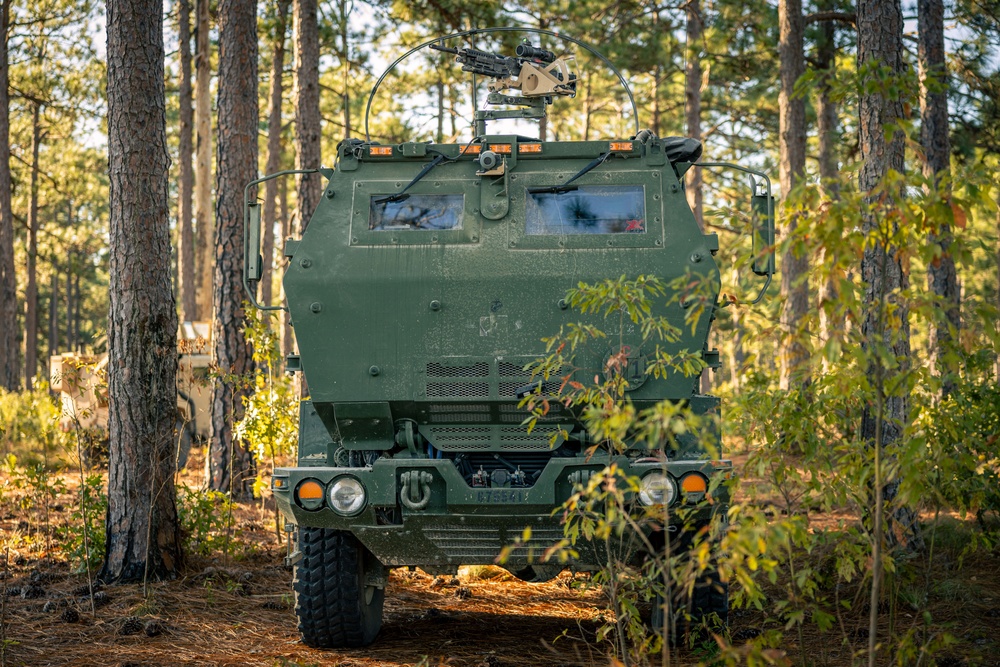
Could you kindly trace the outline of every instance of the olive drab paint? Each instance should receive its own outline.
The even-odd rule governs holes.
[[[432,572],[454,571],[459,565],[490,564],[512,543],[503,566],[526,580],[554,577],[564,565],[541,564],[535,556],[562,538],[562,526],[553,511],[596,472],[613,461],[629,475],[668,474],[674,483],[693,471],[707,478],[731,475],[730,461],[710,461],[694,437],[681,438],[676,451],[587,455],[592,443],[572,411],[557,404],[529,433],[519,399],[539,383],[523,368],[545,355],[544,339],[574,321],[606,327],[599,315],[585,316],[567,306],[566,292],[580,284],[649,274],[691,292],[660,300],[657,311],[681,332],[679,342],[659,346],[666,353],[699,353],[708,367],[718,367],[718,352],[707,347],[720,289],[717,235],[701,233],[685,197],[682,178],[701,155],[701,144],[688,138],[658,138],[645,130],[626,140],[562,142],[483,132],[467,144],[383,143],[348,138],[338,146],[334,169],[321,169],[325,190],[301,238],[287,240],[284,291],[300,352],[287,361],[288,370],[305,374],[311,396],[301,402],[298,466],[275,469],[271,485],[282,515],[303,534],[290,562],[302,561],[302,577],[326,567],[316,544],[341,544],[346,534],[359,543],[358,589],[385,588],[383,567],[420,566]],[[552,53],[523,44],[518,53],[543,55],[511,59],[472,49],[444,49],[474,71],[496,72],[487,103],[525,106],[524,117],[540,117],[552,98],[522,86],[514,98],[502,93],[518,82],[517,67],[546,67],[552,78],[547,85],[570,97],[577,81]],[[699,379],[674,372],[659,378],[648,375],[640,331],[625,327],[630,399],[640,410],[665,400],[685,402],[696,414],[718,413],[719,399],[699,394]],[[764,258],[753,265],[768,276],[760,300],[773,270],[773,204],[766,175],[728,164],[759,177],[741,215],[754,219],[755,248]],[[317,646],[357,645],[327,635],[349,616],[321,622],[321,599],[304,588],[298,617],[305,642]],[[245,235],[248,296],[257,306],[250,281],[260,275],[254,202],[248,199]],[[601,564],[600,548],[580,542],[574,566],[585,570]],[[612,349],[582,351],[576,363],[599,374]],[[372,641],[380,626],[381,598],[376,596],[377,607],[361,605],[372,616],[361,644]],[[476,111],[476,129],[499,117],[518,117],[518,111]],[[711,511],[725,511],[728,491],[721,486]],[[307,503],[297,496],[299,487],[310,489]],[[318,503],[314,481],[325,490]],[[530,526],[530,542],[518,542]]]

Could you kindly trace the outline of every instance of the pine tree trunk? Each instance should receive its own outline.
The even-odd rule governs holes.
[[[317,0],[294,0],[295,91],[296,111],[295,123],[296,131],[296,169],[313,169],[321,166],[321,133],[319,103],[319,58]],[[302,174],[297,177],[297,232],[303,234],[312,214],[319,203],[323,185],[320,174]]]
[[[858,68],[866,74],[866,81],[862,81],[859,115],[860,147],[862,161],[859,177],[859,189],[864,195],[862,231],[877,242],[865,244],[861,267],[863,285],[862,346],[869,365],[866,371],[870,388],[877,389],[885,386],[884,379],[888,371],[880,364],[885,353],[899,360],[899,366],[891,372],[902,374],[908,372],[910,360],[910,331],[907,300],[898,298],[899,292],[909,289],[908,270],[904,270],[900,253],[879,239],[879,227],[891,213],[903,192],[877,192],[889,169],[902,173],[904,166],[904,134],[897,129],[886,139],[886,128],[899,122],[904,116],[903,102],[897,97],[887,98],[879,92],[882,84],[871,80],[879,74],[869,67],[885,68],[893,76],[903,76],[906,67],[903,57],[903,21],[899,0],[862,0],[858,4]],[[887,458],[900,443],[908,415],[908,392],[903,387],[885,396],[882,414],[878,414],[877,405],[867,404],[862,414],[861,435],[863,440],[873,448],[879,436]],[[896,508],[893,529],[888,533],[891,540],[920,547],[919,527],[912,512],[904,508]],[[896,497],[898,480],[883,486],[883,497],[888,504]],[[880,346],[887,351],[883,354],[876,353]]]
[[[818,159],[822,191],[828,202],[839,199],[839,179],[836,149],[837,137],[837,105],[831,98],[831,88],[836,68],[836,24],[832,21],[824,21],[820,27],[820,35],[817,46],[819,66],[821,73],[817,110]],[[837,299],[838,293],[836,277],[831,271],[825,274],[818,293],[820,340],[823,345],[835,335],[836,324],[824,305]],[[819,263],[825,272],[829,271],[830,266],[835,265],[838,259],[831,249],[824,247],[820,253]],[[829,363],[824,356],[823,363],[824,373],[829,369]],[[826,8],[831,8],[828,2]]]
[[[75,260],[74,255],[71,251],[67,259],[66,270],[66,325],[65,329],[66,337],[66,351],[73,351],[75,348],[75,341],[73,327],[73,315],[75,307],[74,282],[74,268]]]
[[[37,373],[38,320],[37,255],[39,151],[41,140],[40,113],[40,104],[34,103],[32,115],[32,158],[30,175],[29,196],[27,259],[27,273],[25,319],[25,388],[32,391],[34,379]]]
[[[947,98],[948,87],[944,40],[944,8],[942,0],[918,0],[918,56],[920,64],[920,79],[921,141],[925,158],[922,172],[935,186],[939,186],[940,180],[950,172],[950,145]],[[929,346],[932,372],[942,375],[942,394],[947,395],[954,391],[956,369],[953,364],[946,363],[945,358],[953,344],[952,331],[960,330],[960,293],[955,262],[951,252],[953,238],[950,226],[942,223],[937,234],[930,234],[928,241],[941,247],[939,262],[932,262],[928,267],[928,288],[941,301],[946,317],[931,324]]]
[[[785,239],[794,239],[798,221],[791,195],[804,174],[806,134],[804,98],[794,95],[794,86],[804,72],[804,26],[801,0],[779,0],[779,48],[780,70],[779,111],[779,174],[781,194],[785,201]],[[808,385],[808,351],[803,341],[806,335],[803,328],[808,306],[808,256],[797,242],[787,244],[781,262],[781,320],[782,340],[780,356],[780,387],[785,390]]]
[[[686,54],[685,77],[685,113],[688,136],[701,142],[701,85],[702,73],[700,64],[702,33],[702,20],[699,0],[691,0],[687,3],[686,16]],[[685,186],[686,196],[700,230],[704,230],[703,215],[703,181],[701,169],[691,169],[688,173],[689,180]],[[712,370],[704,369],[700,379],[700,392],[707,395],[712,391]]]
[[[214,383],[213,394],[208,486],[212,489],[232,493],[234,497],[245,497],[255,473],[253,457],[245,443],[234,441],[233,426],[244,414],[243,398],[252,392],[241,383],[224,378],[249,375],[253,371],[252,350],[244,335],[246,315],[243,308],[245,297],[242,284],[243,228],[243,194],[245,185],[257,177],[257,131],[258,125],[256,0],[221,0],[218,13],[219,36],[217,206],[215,245],[217,249],[215,283],[213,334],[214,350],[213,361],[223,376]]]
[[[182,556],[173,482],[174,462],[173,430],[176,413],[177,318],[170,277],[171,249],[167,202],[169,160],[166,143],[162,4],[156,0],[107,0],[108,117],[110,202],[110,249],[108,339],[109,453],[107,530],[105,563],[99,577],[105,581],[131,582],[176,576]]]
[[[179,47],[180,69],[179,95],[178,200],[178,294],[183,321],[191,321],[197,319],[195,271],[194,234],[192,223],[192,201],[194,182],[192,162],[193,154],[193,124],[191,68],[190,0],[179,0]]]
[[[293,233],[292,218],[288,210],[288,188],[286,179],[282,179],[279,183],[278,192],[279,217],[281,222],[282,232],[282,240],[289,238]],[[281,315],[281,355],[286,357],[294,353],[295,342],[288,310],[282,310]],[[280,263],[283,268],[287,266],[287,260],[282,254]],[[282,302],[285,297],[282,285]]]
[[[350,10],[354,3],[341,2],[340,30],[341,43],[343,62],[343,96],[342,94],[344,133],[344,138],[350,138],[352,134],[350,87],[350,73],[351,69],[349,36]]]
[[[691,0],[687,3],[686,18],[686,35],[687,51],[685,71],[685,113],[688,136],[701,142],[701,94],[702,72],[700,63],[702,35],[702,20],[699,0]],[[687,197],[699,227],[703,230],[703,182],[701,169],[692,169],[688,172],[690,180],[686,186]]]
[[[216,253],[212,245],[214,237],[212,224],[213,216],[211,201],[212,176],[211,169],[211,131],[212,127],[210,86],[211,74],[211,50],[209,36],[210,27],[209,16],[209,0],[196,0],[196,41],[195,64],[196,69],[195,110],[196,133],[195,178],[196,262],[197,287],[196,291],[198,316],[199,320],[212,320],[213,287],[212,283]]]
[[[0,329],[0,387],[12,391],[20,388],[19,343],[17,321],[16,278],[14,258],[14,233],[11,194],[9,102],[9,68],[8,37],[11,0],[1,0],[0,5],[0,322],[5,323]]]
[[[81,301],[81,291],[80,287],[81,277],[78,271],[74,278],[74,291],[75,295],[73,317],[73,329],[74,349],[79,352],[82,348],[82,343],[80,337]]]
[[[277,20],[273,51],[269,97],[266,174],[273,174],[281,169],[281,137],[283,82],[282,77],[284,65],[286,26],[288,12],[290,4],[289,0],[280,0],[277,9]],[[274,261],[274,230],[277,206],[277,179],[265,182],[262,218],[263,230],[263,271],[260,283],[262,304],[271,305]]]
[[[60,345],[58,323],[59,274],[58,265],[53,263],[51,267],[50,284],[50,293],[48,315],[48,356],[59,354]]]

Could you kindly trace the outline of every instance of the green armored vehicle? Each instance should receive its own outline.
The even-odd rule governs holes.
[[[612,461],[643,480],[642,503],[683,503],[703,496],[710,478],[731,471],[730,462],[706,460],[703,453],[670,451],[653,458],[648,450],[588,457],[584,450],[594,444],[571,409],[553,409],[529,432],[520,400],[539,385],[526,366],[545,353],[541,339],[582,318],[564,300],[570,287],[620,276],[659,275],[665,283],[690,273],[709,280],[711,311],[718,297],[717,236],[702,233],[687,203],[681,178],[702,153],[699,142],[681,138],[661,139],[644,130],[627,139],[556,143],[512,134],[489,134],[486,123],[503,118],[539,118],[554,98],[573,96],[577,80],[566,59],[523,42],[509,58],[470,48],[451,49],[438,40],[424,45],[453,53],[465,71],[490,78],[488,104],[507,108],[475,111],[475,137],[463,144],[341,142],[334,169],[319,170],[326,179],[324,195],[301,239],[287,241],[284,287],[300,353],[288,366],[306,375],[310,396],[300,404],[299,466],[275,470],[271,484],[281,512],[298,533],[295,567],[296,610],[304,643],[316,647],[364,646],[372,642],[380,630],[389,569],[414,565],[432,573],[455,572],[460,565],[491,564],[531,526],[530,541],[512,548],[502,565],[524,580],[545,580],[563,568],[531,558],[563,537],[559,518],[551,514],[583,481]],[[636,382],[629,396],[639,409],[664,400],[686,401],[696,413],[718,411],[718,399],[698,394],[697,378],[672,376]],[[248,291],[260,277],[259,206],[248,198],[245,266]],[[710,366],[718,354],[706,348],[711,317],[705,315],[675,348],[701,351]],[[726,614],[726,588],[716,580],[694,612]],[[571,566],[585,570],[601,563],[599,549],[578,544],[579,558]],[[770,192],[755,197],[752,205],[770,213]],[[770,277],[774,263],[766,254],[755,270]],[[764,215],[764,245],[770,245],[770,215]],[[668,315],[683,325],[682,306]]]

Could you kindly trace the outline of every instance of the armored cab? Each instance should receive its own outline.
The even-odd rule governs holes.
[[[485,123],[508,111],[477,111],[475,138],[461,144],[341,142],[333,169],[321,170],[325,193],[301,238],[287,241],[284,289],[301,356],[289,358],[289,368],[305,374],[310,396],[300,404],[299,466],[275,470],[271,485],[283,515],[299,532],[295,555],[298,624],[306,644],[320,647],[365,646],[379,633],[388,568],[417,565],[430,572],[455,571],[459,565],[492,563],[531,526],[531,539],[510,551],[503,566],[525,579],[548,579],[562,568],[531,558],[563,537],[559,519],[551,513],[591,474],[611,462],[612,455],[587,456],[590,439],[572,410],[556,406],[529,432],[519,400],[538,383],[527,367],[546,352],[542,339],[583,318],[566,305],[567,289],[620,276],[657,275],[666,283],[690,275],[709,285],[709,312],[718,298],[717,236],[701,232],[685,199],[682,177],[702,153],[699,142],[681,138],[660,139],[646,130],[626,139],[558,143],[524,136],[488,134]],[[491,100],[533,109],[571,91],[576,79],[553,53],[518,48],[518,55],[490,65],[488,52],[450,49],[469,71],[488,74],[507,86],[518,84],[522,96]],[[613,457],[624,470],[638,476],[667,473],[667,487],[692,474],[706,480],[731,469],[728,461],[707,461],[702,450],[681,450],[656,459],[640,451]],[[696,376],[645,377],[640,353],[629,398],[640,408],[663,400],[686,401],[696,413],[718,410],[717,398],[700,395]],[[710,367],[718,355],[707,347],[711,312],[686,327],[683,302],[663,312],[684,332],[672,351],[700,351]],[[248,279],[259,278],[255,200],[248,203]],[[586,569],[600,563],[598,550],[582,545],[575,567]],[[600,369],[605,351],[595,350],[588,365]]]

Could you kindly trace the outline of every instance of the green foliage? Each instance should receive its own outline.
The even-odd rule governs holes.
[[[231,529],[229,520],[232,509],[232,502],[224,493],[210,490],[194,489],[182,484],[177,487],[177,506],[180,525],[186,551],[205,556],[228,549],[234,536]]]
[[[105,533],[108,502],[104,480],[100,475],[93,474],[87,476],[82,487],[79,503],[71,512],[71,523],[65,527],[64,550],[72,565],[75,572],[94,571],[101,563],[105,554],[106,532]]]
[[[65,454],[71,442],[68,434],[61,432],[58,427],[61,411],[61,407],[49,392],[47,386],[42,385],[29,392],[9,392],[0,388],[0,441],[4,455],[13,454],[26,465],[46,463],[52,468],[60,462],[59,455]]]
[[[268,487],[267,478],[279,459],[295,456],[298,438],[298,397],[293,377],[283,372],[283,359],[280,352],[279,339],[276,332],[279,325],[275,318],[263,314],[258,318],[252,318],[247,324],[246,335],[254,351],[255,372],[251,380],[254,387],[254,392],[244,399],[245,410],[243,418],[235,425],[233,436],[251,444],[258,462],[258,474],[254,484],[254,495],[261,498]]]

